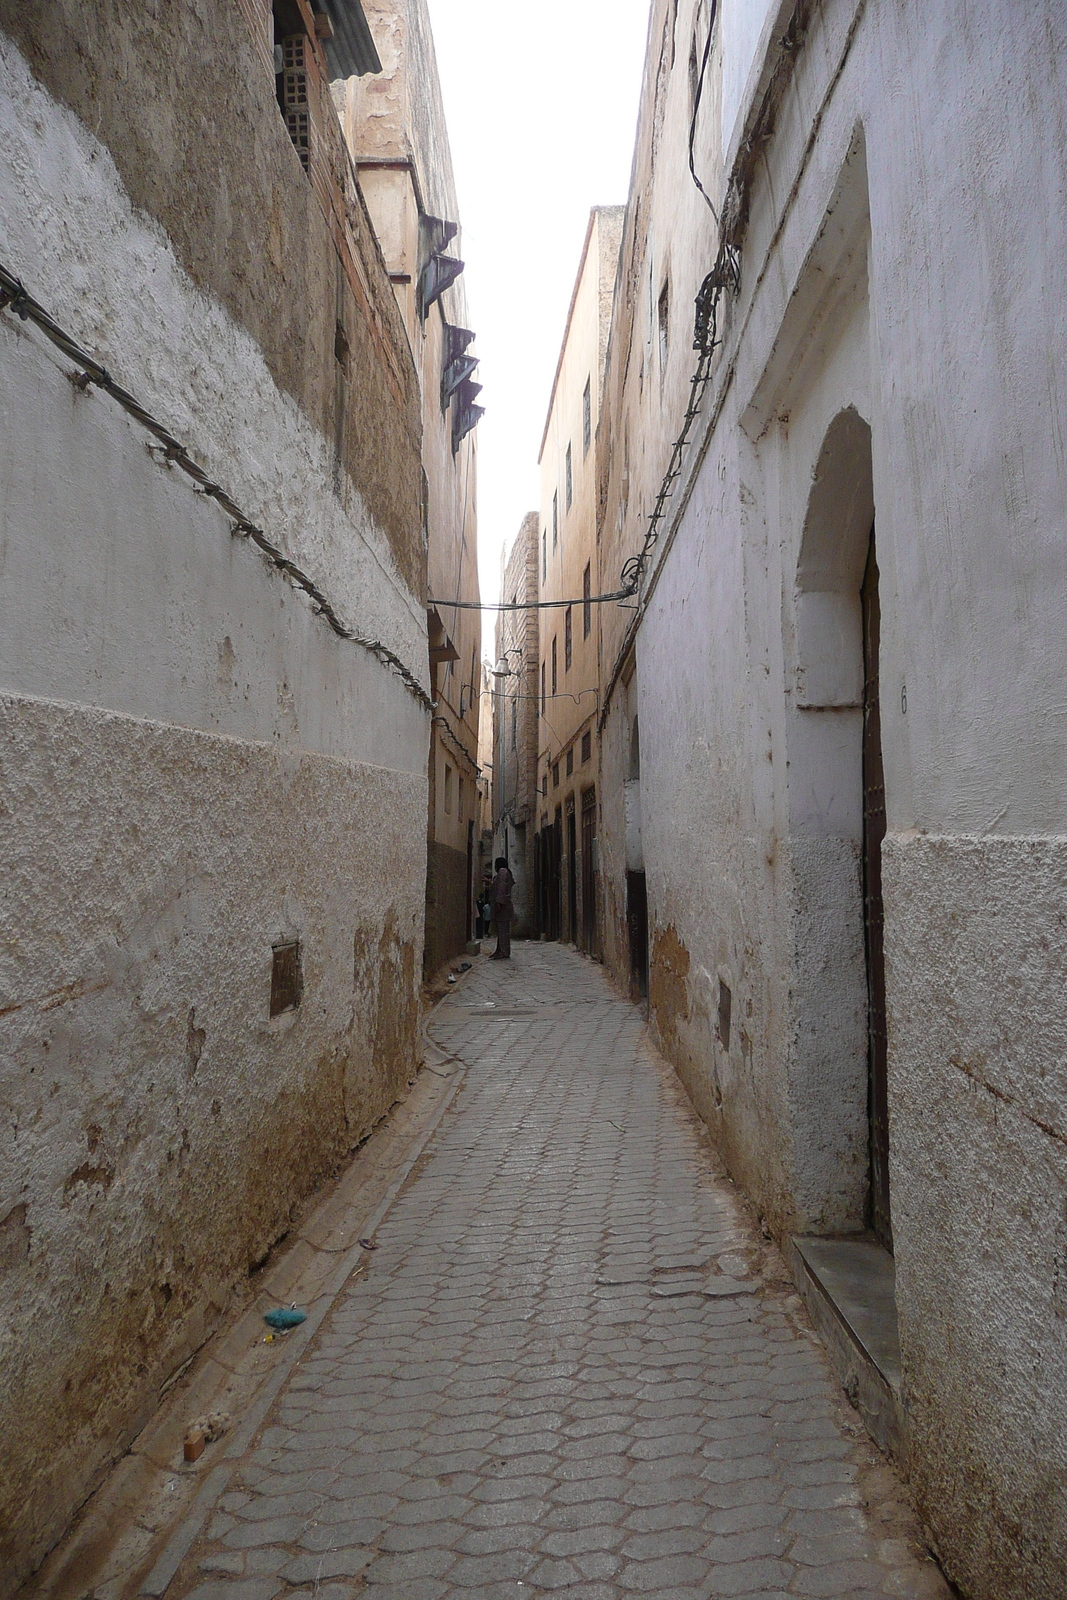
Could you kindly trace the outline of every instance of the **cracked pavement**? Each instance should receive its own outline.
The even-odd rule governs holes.
[[[483,961],[432,1016],[429,1036],[466,1074],[444,1119],[381,1227],[363,1275],[350,1279],[276,1400],[167,1593],[168,1600],[267,1600],[303,1593],[321,1600],[447,1600],[561,1595],[580,1600],[638,1596],[891,1596],[946,1600],[950,1591],[924,1551],[902,1488],[847,1406],[775,1249],[769,1247],[721,1169],[677,1078],[651,1047],[640,1013],[612,990],[602,969],[561,946],[516,943],[510,964]]]

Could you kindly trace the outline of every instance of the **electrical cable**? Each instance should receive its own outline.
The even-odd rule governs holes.
[[[624,564],[621,575],[624,593],[630,596],[637,594],[676,480],[681,476],[684,451],[710,381],[713,355],[721,341],[718,336],[718,311],[722,294],[728,288],[737,293],[740,283],[739,255],[726,242],[720,230],[720,240],[715,264],[703,281],[696,297],[693,347],[698,353],[698,361],[690,382],[690,394],[680,434],[673,443],[669,462],[650,514],[641,550]],[[718,0],[712,0],[711,14],[689,132],[689,169],[696,187],[704,198],[718,226],[719,216],[695,170],[694,153],[695,132],[705,76],[715,32]]]
[[[577,606],[616,602],[629,598],[629,591],[621,590],[586,597],[566,598],[555,600],[520,602],[457,601],[440,603],[454,609],[465,609],[500,612],[522,612],[565,608],[569,606]]]
[[[718,0],[712,0],[708,31],[695,94],[688,139],[688,160],[690,173],[697,188],[709,207],[717,225],[719,224],[719,215],[697,174],[695,166],[694,147],[697,123],[707,67],[710,57],[716,21]]]
[[[111,373],[76,342],[27,291],[19,278],[0,264],[0,311],[8,310],[39,328],[56,348],[80,370],[70,380],[84,393],[91,385],[106,392],[162,445],[164,461],[183,470],[194,481],[195,491],[215,501],[233,524],[232,535],[249,538],[270,563],[308,596],[315,610],[324,617],[336,635],[370,652],[401,679],[406,689],[426,710],[433,711],[433,702],[414,673],[395,652],[383,643],[360,634],[343,623],[328,598],[311,577],[285,555],[191,456],[185,446],[109,374]]]

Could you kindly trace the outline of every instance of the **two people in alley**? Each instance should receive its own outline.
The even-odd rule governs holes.
[[[515,880],[504,857],[498,857],[495,862],[495,872],[490,891],[491,906],[497,932],[497,947],[490,959],[511,959],[511,922],[514,910],[512,895]]]

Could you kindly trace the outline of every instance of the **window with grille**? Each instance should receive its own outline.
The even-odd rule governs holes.
[[[583,394],[583,459],[588,453],[591,442],[591,378],[587,378]]]
[[[591,758],[591,731],[587,731],[582,735],[581,752],[582,765],[588,763]]]
[[[573,643],[572,614],[572,606],[567,606],[565,613],[565,671],[569,672],[572,663]]]
[[[548,790],[548,774],[546,770],[542,780],[542,796],[546,798]]]
[[[516,750],[517,746],[517,702],[513,699],[511,707],[511,746],[512,750]]]
[[[587,562],[583,575],[583,637],[588,638],[591,631],[592,608],[591,599],[591,564]]]
[[[554,697],[557,693],[558,685],[557,662],[557,639],[555,635],[552,640],[551,659],[551,671],[552,691]]]
[[[541,668],[541,713],[544,717],[546,709],[546,666],[544,661],[542,661]]]
[[[573,494],[572,447],[568,443],[565,460],[565,474],[566,510],[571,509]]]

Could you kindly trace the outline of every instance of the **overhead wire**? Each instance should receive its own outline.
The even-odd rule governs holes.
[[[593,596],[496,604],[467,602],[467,607],[505,612],[562,609],[577,605],[613,603],[623,605],[637,596],[677,479],[681,477],[685,450],[711,378],[714,353],[721,343],[718,333],[718,317],[722,294],[728,289],[736,293],[740,286],[740,262],[738,253],[726,241],[719,214],[696,171],[695,144],[699,114],[715,33],[719,0],[713,0],[690,121],[688,141],[689,171],[721,232],[715,263],[704,279],[695,300],[693,349],[698,352],[698,360],[690,381],[690,392],[679,435],[673,440],[669,461],[651,510],[640,550],[623,564],[620,589]]]

